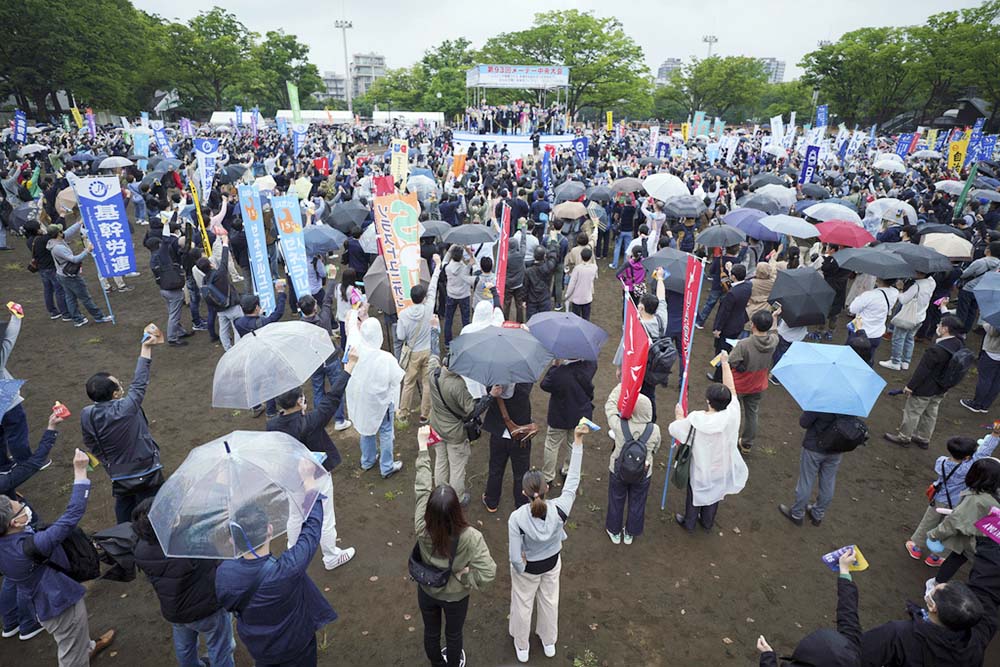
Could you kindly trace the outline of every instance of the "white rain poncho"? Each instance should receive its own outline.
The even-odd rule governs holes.
[[[672,422],[669,427],[669,434],[680,442],[686,441],[691,425],[695,428],[690,474],[690,482],[693,498],[693,505],[699,507],[710,505],[720,501],[727,495],[739,493],[747,483],[748,469],[738,450],[738,442],[741,412],[738,399],[734,394],[729,404],[723,412],[693,411],[686,418]]]
[[[358,327],[356,310],[349,314],[346,326],[348,346],[358,350],[358,359],[346,389],[347,407],[355,428],[360,435],[375,435],[390,404],[399,407],[401,383],[405,373],[391,353],[382,350],[383,334],[380,323],[375,318],[368,318]]]

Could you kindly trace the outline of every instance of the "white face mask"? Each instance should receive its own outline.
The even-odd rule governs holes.
[[[25,506],[25,515],[27,519],[24,526],[31,524],[33,520],[33,514],[32,510],[30,506]]]
[[[934,605],[936,610],[936,605],[934,602],[930,592],[928,592],[924,597],[925,604],[929,612],[934,610],[931,609],[931,605]]]

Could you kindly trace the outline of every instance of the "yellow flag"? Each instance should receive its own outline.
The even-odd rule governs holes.
[[[927,139],[928,149],[933,150],[935,146],[937,141],[938,131],[937,129],[928,129],[927,134]]]
[[[610,132],[613,128],[613,111],[607,111],[606,116],[606,131]]]
[[[681,123],[682,140],[686,143],[688,139],[690,131],[690,123]]]
[[[949,145],[948,152],[948,168],[957,172],[960,172],[964,165],[965,158],[969,143],[969,139],[967,138],[960,141],[954,141]]]
[[[74,120],[78,127],[78,129],[83,129],[83,119],[81,114],[78,108],[75,106],[71,108],[71,112],[73,116]]]

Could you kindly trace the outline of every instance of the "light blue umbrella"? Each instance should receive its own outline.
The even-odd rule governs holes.
[[[842,414],[867,417],[884,387],[887,383],[865,363],[852,348],[842,345],[831,345],[800,342],[794,342],[775,367],[772,372],[803,410],[817,412]]]
[[[23,380],[12,379],[10,380],[0,380],[0,415],[4,414],[7,410],[11,408],[18,394],[20,387],[26,382]]]
[[[335,251],[341,248],[346,239],[346,235],[332,227],[322,223],[318,224],[309,225],[303,228],[304,238],[307,254],[313,255]]]
[[[976,299],[983,320],[995,327],[1000,327],[1000,273],[996,272],[985,273],[973,289],[973,293]]]

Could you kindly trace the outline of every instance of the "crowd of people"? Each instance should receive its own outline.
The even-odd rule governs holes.
[[[468,106],[465,111],[463,128],[469,131],[482,134],[518,135],[557,134],[567,131],[566,104],[555,102],[547,105],[534,102],[519,101],[511,104],[495,105],[482,104],[475,106]]]
[[[883,438],[901,447],[939,448],[925,514],[902,549],[937,570],[912,618],[862,631],[850,550],[839,560],[837,628],[817,630],[798,644],[790,665],[979,665],[995,632],[1000,594],[1000,547],[975,527],[1000,504],[1000,426],[979,441],[971,424],[934,440],[939,405],[952,400],[973,413],[988,413],[1000,391],[1000,332],[978,308],[976,283],[1000,268],[1000,209],[992,197],[960,199],[934,184],[965,178],[937,160],[916,160],[892,173],[873,166],[888,137],[822,172],[815,185],[874,233],[861,247],[911,243],[942,228],[968,246],[968,255],[899,280],[841,266],[845,243],[746,231],[734,241],[705,242],[702,232],[728,233],[767,177],[793,197],[770,212],[817,223],[798,205],[811,197],[796,182],[802,157],[770,152],[767,132],[741,132],[730,157],[712,163],[703,143],[674,141],[675,156],[651,160],[646,131],[590,132],[586,160],[569,149],[550,153],[551,179],[543,178],[541,153],[514,161],[498,141],[468,153],[457,171],[448,128],[312,126],[298,149],[274,127],[221,135],[227,170],[198,201],[186,185],[195,168],[192,138],[171,129],[177,159],[153,158],[111,171],[120,181],[141,275],[149,268],[166,308],[164,328],[146,332],[130,385],[103,371],[85,380],[90,402],[79,415],[84,451],[76,451],[69,505],[56,521],[45,523],[16,489],[47,466],[62,418],[55,411],[34,452],[22,399],[14,388],[2,419],[0,487],[0,603],[4,636],[29,640],[43,629],[54,637],[62,667],[82,665],[113,642],[113,630],[92,639],[72,543],[91,492],[88,470],[97,461],[112,479],[116,523],[132,522],[135,565],[154,586],[181,666],[199,665],[199,638],[204,638],[210,665],[233,665],[234,630],[258,665],[316,665],[316,631],[338,616],[305,570],[318,549],[328,571],[349,563],[356,549],[338,546],[332,477],[305,486],[313,502],[302,525],[277,526],[253,502],[238,509],[233,520],[245,534],[267,534],[235,559],[216,561],[168,556],[149,518],[168,475],[143,404],[156,345],[187,347],[202,330],[225,354],[246,338],[292,318],[321,328],[337,349],[310,377],[311,395],[300,386],[271,397],[253,410],[268,430],[288,434],[322,457],[322,468],[332,472],[342,460],[332,436],[353,428],[360,437],[361,468],[389,478],[404,469],[394,441],[411,427],[416,432],[414,546],[410,561],[431,665],[466,665],[463,629],[472,593],[494,582],[501,545],[489,544],[468,518],[470,503],[500,512],[508,461],[511,471],[508,559],[511,574],[509,628],[517,661],[530,660],[532,620],[546,658],[557,654],[562,549],[598,400],[611,438],[605,529],[613,545],[641,543],[655,457],[684,463],[668,472],[687,495],[676,522],[688,532],[713,529],[721,501],[744,490],[768,393],[781,384],[774,367],[800,341],[843,343],[865,363],[907,378],[900,428]],[[100,155],[132,155],[126,133],[103,128],[94,138],[53,128],[31,135],[44,149],[24,155],[8,136],[4,148],[6,245],[25,241],[49,318],[75,325],[113,322],[91,295],[86,258],[93,248],[76,210],[60,197],[76,178],[99,172]],[[531,327],[532,318],[562,309],[590,321],[596,289],[614,290],[616,308],[634,312],[650,343],[645,379],[629,413],[623,414],[625,335],[611,361],[617,380],[606,398],[595,393],[596,359],[556,358],[536,379],[549,400],[542,434],[532,410],[533,381],[486,385],[451,369],[456,340],[497,326]],[[420,250],[429,277],[410,290],[411,305],[399,313],[374,305],[364,277],[380,262],[371,230],[376,184],[392,170],[386,139],[409,140],[411,178],[422,174],[433,185],[417,188],[421,223],[444,222],[448,231],[422,235]],[[264,207],[267,259],[276,282],[274,309],[262,311],[235,185],[242,182],[300,197],[305,227],[329,225],[347,237],[337,248],[308,252],[309,294],[294,291],[270,204]],[[840,460],[864,441],[867,428],[860,416],[805,410],[798,484],[777,511],[795,525],[821,524],[830,509]],[[685,291],[657,261],[673,254],[701,259],[708,284],[693,327],[710,332],[716,355],[706,391],[687,412],[674,390],[693,369],[686,354],[684,327]],[[780,276],[805,269],[833,292],[832,305],[811,325],[794,320],[771,296]],[[560,109],[520,104],[468,110],[468,123],[490,133],[534,132],[564,120]],[[0,378],[9,382],[28,373],[14,354],[22,322],[39,314],[12,304],[0,341]],[[478,500],[466,477],[472,442],[486,435],[489,445],[487,480]],[[446,243],[440,237],[466,224],[491,227],[494,242]],[[644,178],[668,174],[686,189],[681,201],[647,192]],[[102,293],[131,291],[128,281],[99,277]],[[760,637],[761,665],[778,665],[777,653]],[[544,437],[542,468],[532,468],[531,443]],[[275,556],[271,544],[284,530],[289,547]],[[972,562],[968,585],[953,579],[964,563]],[[598,282],[604,261],[615,277]],[[977,362],[971,348],[982,327]],[[965,375],[977,363],[976,387]],[[35,215],[19,216],[35,200]]]

